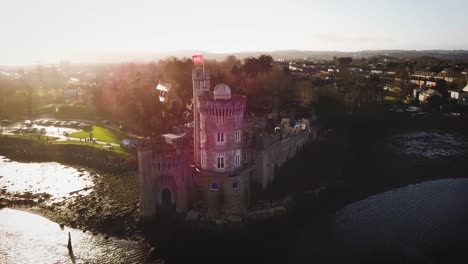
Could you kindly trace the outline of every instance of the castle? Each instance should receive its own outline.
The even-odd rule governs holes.
[[[267,117],[256,117],[246,114],[246,96],[232,95],[230,87],[222,83],[216,85],[211,91],[209,71],[195,67],[192,71],[193,89],[193,128],[186,128],[186,132],[179,135],[169,134],[165,136],[165,141],[160,137],[143,140],[138,143],[138,153],[140,196],[140,218],[146,218],[173,212],[183,213],[191,209],[199,210],[212,219],[225,215],[247,216],[252,186],[258,186],[265,190],[273,180],[276,168],[280,167],[298,151],[312,137],[308,119],[302,119],[292,125],[290,119],[282,118],[277,126],[269,124]]]

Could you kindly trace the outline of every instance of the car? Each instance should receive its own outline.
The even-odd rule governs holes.
[[[60,124],[61,121],[55,121],[51,124],[55,126],[56,126]]]
[[[28,127],[32,126],[33,124],[34,123],[30,120],[27,120],[23,122],[23,126],[24,125]]]
[[[40,128],[39,131],[39,133],[44,134],[46,133],[46,129],[44,128]]]
[[[76,121],[70,121],[69,124],[71,127],[77,127],[80,123]]]
[[[60,126],[67,126],[67,121],[62,121],[61,123],[60,121]]]

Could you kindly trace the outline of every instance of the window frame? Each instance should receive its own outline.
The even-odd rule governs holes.
[[[236,180],[237,181],[233,181],[232,184],[232,189],[233,191],[237,191],[240,190],[240,181]],[[237,187],[234,186],[237,185]]]
[[[214,182],[213,181],[210,185],[210,190],[213,191],[217,191],[219,190],[219,186],[218,183]]]

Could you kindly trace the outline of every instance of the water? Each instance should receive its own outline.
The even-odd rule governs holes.
[[[362,261],[379,261],[398,262],[403,260],[424,261],[432,260],[440,255],[449,260],[451,255],[468,261],[468,179],[445,179],[412,185],[373,196],[361,201],[350,204],[339,210],[331,217],[329,222],[320,227],[314,226],[308,226],[298,232],[291,241],[291,255],[297,263],[309,263],[312,259],[320,263],[358,263]]]
[[[467,153],[468,144],[467,140],[463,136],[453,133],[442,131],[417,131],[413,132],[398,134],[389,139],[389,146],[396,152],[401,154],[426,158],[433,159],[455,156],[459,156]]]
[[[59,200],[68,197],[72,194],[78,193],[84,195],[90,192],[94,184],[88,171],[82,171],[54,162],[43,162],[39,163],[35,162],[29,163],[18,162],[12,161],[0,155],[0,189],[4,189],[9,193],[22,193],[29,192],[33,194],[46,193],[51,195],[51,200]]]
[[[16,263],[20,264],[37,263],[146,263],[146,250],[136,242],[117,239],[112,238],[108,239],[100,235],[93,235],[89,233],[85,233],[79,230],[66,227],[62,230],[58,224],[40,216],[26,212],[10,209],[0,209],[0,263],[5,264]],[[71,234],[73,249],[73,255],[70,255],[67,248],[68,236],[69,231]]]

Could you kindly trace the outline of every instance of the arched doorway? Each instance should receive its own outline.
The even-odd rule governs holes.
[[[161,202],[163,209],[167,210],[171,208],[172,206],[172,195],[169,189],[167,188],[166,188],[162,191],[161,196]]]

